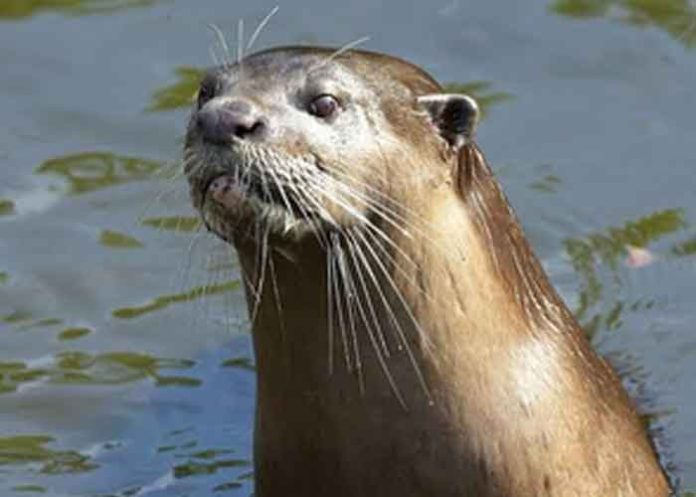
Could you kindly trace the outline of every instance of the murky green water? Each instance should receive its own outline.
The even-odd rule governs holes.
[[[217,23],[235,46],[237,20],[244,18],[247,35],[276,2],[213,0],[3,0],[0,4],[0,100],[3,121],[0,146],[0,495],[90,496],[169,496],[250,495],[250,437],[254,389],[253,367],[236,264],[230,250],[198,230],[182,181],[174,178],[189,101],[202,68],[211,63],[210,46],[216,47],[206,24]],[[397,54],[423,65],[443,81],[477,95],[487,111],[479,136],[550,274],[602,350],[630,374],[651,415],[668,434],[668,446],[684,491],[696,490],[696,398],[691,378],[696,372],[696,160],[693,148],[696,126],[696,3],[692,0],[443,0],[436,3],[395,0],[334,3],[305,0],[283,4],[258,46],[291,43],[342,44],[365,35],[372,37],[365,47]]]

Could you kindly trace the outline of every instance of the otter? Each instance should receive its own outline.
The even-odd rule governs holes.
[[[475,100],[466,95],[444,93],[440,84],[422,69],[396,57],[360,50],[337,51],[315,47],[281,47],[258,52],[235,63],[211,69],[202,80],[185,138],[184,165],[193,203],[209,230],[236,247],[245,288],[258,373],[254,449],[256,494],[260,497],[296,496],[623,497],[663,497],[670,493],[669,483],[636,410],[612,368],[594,352],[577,321],[551,285],[474,138],[479,112]]]

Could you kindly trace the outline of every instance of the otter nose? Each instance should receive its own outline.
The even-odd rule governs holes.
[[[197,113],[197,123],[204,139],[211,142],[224,144],[232,141],[233,137],[244,139],[260,136],[264,131],[266,126],[264,121],[249,103],[242,101],[233,101],[214,105],[207,105]]]

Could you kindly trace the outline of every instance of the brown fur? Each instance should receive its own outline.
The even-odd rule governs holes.
[[[362,303],[387,301],[389,305],[374,305],[374,319],[355,317],[349,342],[342,342],[335,295],[330,294],[325,247],[312,236],[273,241],[264,271],[258,266],[259,241],[231,232],[245,276],[258,370],[258,401],[255,434],[256,494],[260,497],[450,496],[467,497],[666,497],[669,486],[640,420],[614,372],[592,349],[575,320],[550,283],[480,151],[471,141],[453,154],[415,102],[415,97],[439,90],[439,85],[420,69],[402,61],[377,54],[351,52],[340,62],[367,80],[378,100],[391,140],[360,165],[375,172],[372,184],[399,205],[408,233],[376,220],[389,239],[372,262],[380,292],[368,281],[355,297]],[[350,241],[359,231],[347,229],[339,249],[348,253],[345,279],[368,278],[360,267],[358,244]],[[294,48],[268,52],[283,57],[284,50],[312,55],[322,51]],[[384,345],[375,334],[375,319],[384,335]],[[270,281],[260,284],[265,271]]]

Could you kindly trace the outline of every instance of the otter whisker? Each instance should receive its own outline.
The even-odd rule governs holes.
[[[362,189],[366,190],[365,194],[352,189],[356,199],[363,203],[377,215],[384,216],[385,211],[391,218],[387,221],[403,233],[412,236],[409,230],[413,230],[417,234],[429,237],[431,228],[425,220],[415,211],[405,204],[376,189],[364,181],[358,179],[342,171],[332,170],[330,175],[342,176],[352,182]],[[367,193],[382,198],[385,202],[369,197]],[[335,179],[336,182],[350,188],[345,182]],[[387,204],[394,204],[396,207],[391,207]],[[404,224],[399,227],[399,223]]]
[[[356,297],[352,275],[350,271],[342,245],[340,241],[335,246],[337,257],[340,278],[339,279],[342,284],[347,303],[346,307],[347,309],[349,328],[354,357],[358,383],[361,394],[365,393],[365,385],[363,373],[357,329],[356,309]]]
[[[251,298],[253,298],[255,303],[261,299],[261,295],[257,292],[257,288],[254,281],[253,275],[249,275],[244,267],[242,265],[241,271],[241,275],[244,282],[246,286],[251,294]],[[253,322],[250,316],[250,323],[253,324]]]
[[[327,292],[327,314],[328,318],[327,329],[328,334],[327,338],[328,348],[328,369],[329,375],[332,375],[334,371],[334,314],[333,287],[334,283],[333,266],[333,259],[332,246],[327,243],[326,250]]]
[[[199,154],[192,151],[188,151],[184,153],[182,161],[182,166],[181,170],[176,172],[176,175],[184,176],[196,172],[195,167],[202,162],[199,158]]]
[[[241,67],[244,55],[244,21],[241,17],[238,22],[237,37],[237,64]]]
[[[389,356],[389,353],[384,342],[384,338],[378,323],[375,330],[372,329],[373,322],[370,321],[363,305],[361,295],[364,297],[372,313],[372,318],[376,321],[376,316],[372,307],[369,293],[365,284],[360,264],[355,257],[355,242],[350,237],[345,240],[350,247],[347,251],[351,256],[353,272],[357,274],[359,282],[361,283],[362,292],[356,287],[354,278],[351,276],[350,280],[351,290],[354,295],[357,309],[379,364],[389,384],[392,391],[400,405],[407,410],[407,405],[384,358]],[[380,342],[376,337],[380,337]]]
[[[268,168],[268,171],[273,180],[274,184],[277,188],[280,195],[283,203],[288,212],[292,212],[292,208],[289,199],[286,194],[283,184],[274,170],[274,168]],[[286,231],[290,230],[290,226],[286,226]]]
[[[356,239],[354,234],[350,233],[346,233],[346,235],[352,237],[356,242],[353,246],[357,252],[365,267],[377,293],[385,308],[390,322],[396,331],[401,331],[395,334],[398,350],[403,350],[404,346],[408,347],[408,343],[404,339],[405,335],[401,326],[379,283],[379,281],[369,261],[360,245],[361,241]]]
[[[358,220],[368,229],[382,239],[395,250],[401,254],[405,261],[409,263],[412,267],[417,268],[417,265],[408,254],[391,239],[387,234],[353,206],[339,198],[339,196],[335,195],[325,188],[321,188],[315,184],[316,189],[329,200],[342,208]]]
[[[367,306],[370,312],[371,324],[366,323],[366,327],[374,326],[375,335],[379,340],[381,351],[385,357],[390,357],[391,353],[388,346],[386,339],[371,299],[361,267],[366,270],[370,270],[366,260],[356,255],[358,242],[353,235],[351,230],[346,230],[344,233],[347,242],[352,247],[348,252],[350,255],[357,273],[363,295],[365,294]]]
[[[273,254],[271,251],[269,258],[268,257],[270,274],[276,310],[278,314],[279,322],[279,326],[281,337],[283,340],[285,336],[285,326],[283,316],[283,309],[282,302],[278,285]]]
[[[365,227],[369,229],[372,233],[380,238],[401,255],[410,266],[417,268],[418,264],[414,261],[410,255],[404,251],[404,249],[394,242],[391,237],[387,234],[381,229],[372,223],[370,224],[366,224]]]
[[[341,243],[338,234],[334,232],[330,235],[333,249],[329,252],[331,257],[333,293],[335,298],[338,321],[346,366],[348,371],[352,373],[353,369],[348,342],[347,329],[347,318],[344,314],[344,310],[340,279],[340,271],[338,259],[337,246]]]
[[[224,63],[220,61],[220,60],[215,52],[214,48],[211,44],[208,49],[209,55],[215,66],[220,66],[224,65]]]
[[[160,179],[172,183],[177,182],[185,176],[185,170],[180,166],[195,157],[195,153],[190,156],[186,156],[181,160],[175,160],[165,161],[154,171],[153,176],[154,179]]]
[[[180,269],[174,281],[170,282],[172,287],[182,291],[185,287],[186,280],[188,280],[193,263],[193,253],[196,247],[204,237],[205,233],[202,229],[202,225],[199,225],[196,231],[191,238],[191,239],[185,252],[185,256]]]
[[[343,189],[351,191],[353,195],[366,205],[375,210],[383,211],[391,217],[393,221],[411,222],[406,216],[393,207],[382,201],[372,198],[367,193],[372,194],[381,197],[391,203],[397,204],[400,209],[408,211],[403,204],[399,204],[397,201],[378,191],[366,182],[341,171],[331,170],[331,176],[341,176],[362,189],[368,190],[366,194],[355,190],[352,186],[345,182],[335,178],[330,178]]]
[[[211,309],[210,301],[207,297],[210,288],[217,286],[220,282],[221,276],[219,272],[214,272],[209,269],[214,268],[215,253],[213,251],[207,255],[205,264],[206,274],[206,280],[204,284],[196,289],[193,295],[198,298],[194,298],[192,304],[195,310],[192,314],[193,320],[191,327],[194,329],[198,328],[199,323],[207,323],[211,321],[210,317]]]
[[[307,200],[307,195],[302,195],[302,189],[298,187],[291,181],[286,184],[294,195],[295,193],[296,204],[300,210],[302,216],[305,221],[312,225],[312,232],[320,246],[324,249],[327,247],[327,241],[325,238],[323,231],[319,230],[315,221],[308,212],[312,209],[304,204]]]
[[[369,251],[378,267],[382,270],[390,285],[401,302],[404,309],[415,326],[423,343],[429,346],[430,342],[427,335],[414,315],[412,310],[393,278],[381,259],[367,239],[365,233],[360,230],[355,230],[363,241],[365,246]]]
[[[401,255],[410,266],[415,267],[417,266],[413,260],[412,256],[404,251],[399,244],[395,243],[393,239],[383,230],[378,227],[374,224],[365,224],[368,229],[367,234],[374,238],[375,234]],[[380,212],[378,207],[375,206],[355,192],[345,191],[356,200],[360,202],[365,202],[372,213],[383,219],[390,225],[409,238],[413,238],[407,228],[398,225],[398,223],[392,219],[389,219]],[[396,259],[389,252],[385,250],[378,244],[385,255],[395,263],[395,267],[410,281],[414,281],[412,276],[409,275],[405,268],[401,268],[401,263],[396,264]],[[433,233],[427,233],[414,226],[420,236],[428,240],[432,238]]]
[[[268,239],[270,228],[266,228],[263,232],[261,226],[257,222],[257,244],[259,255],[257,259],[257,266],[255,270],[257,276],[256,283],[256,292],[257,297],[250,315],[250,320],[253,324],[255,321],[263,293],[268,257]]]
[[[304,188],[298,188],[300,194],[304,196],[311,204],[321,218],[335,228],[338,228],[338,224],[331,214],[328,211],[319,201],[315,196],[310,193],[310,190],[314,190],[315,185],[311,182],[306,182],[302,186]]]
[[[234,168],[234,178],[235,184],[240,185],[241,188],[242,186],[242,181],[245,176],[246,172],[244,175],[238,166],[237,168]]]
[[[165,178],[164,181],[165,184],[160,188],[158,193],[144,205],[137,216],[138,223],[142,223],[145,218],[153,207],[161,202],[166,197],[180,189],[182,185],[176,181],[184,174],[174,174],[172,178]],[[162,166],[161,170],[165,170],[165,166]],[[184,192],[179,191],[179,195]]]
[[[367,207],[374,214],[382,218],[393,227],[410,238],[414,235],[409,231],[412,228],[419,234],[426,236],[429,234],[418,226],[412,221],[396,210],[376,200],[369,197],[345,182],[333,177],[335,175],[342,175],[350,181],[358,184],[361,188],[368,185],[345,173],[341,173],[337,171],[331,171],[331,173],[322,173],[321,178],[325,183],[329,183],[331,188],[339,193],[343,193]],[[424,222],[422,226],[426,226]]]
[[[215,252],[214,265],[209,267],[209,271],[214,271],[213,285],[207,288],[204,295],[206,303],[208,319],[210,321],[210,316],[214,308],[210,296],[210,288],[218,287],[229,281],[232,281],[225,269],[224,262],[228,261],[229,253],[226,246],[222,245],[222,252]],[[228,323],[232,321],[231,317],[232,313],[230,292],[223,292],[220,297],[224,300],[225,307],[224,318],[224,323]]]
[[[164,161],[155,171],[153,175],[153,179],[161,179],[168,183],[178,184],[180,179],[184,178],[187,173],[187,168],[191,166],[191,164],[199,162],[197,153],[193,153],[184,154],[184,157],[180,160]]]
[[[325,59],[308,69],[309,73],[310,72],[321,69],[346,52],[370,40],[370,36],[365,36],[350,42],[340,47],[334,52]]]
[[[251,36],[247,45],[247,51],[251,51],[254,44],[263,30],[272,18],[279,10],[279,6],[275,6],[263,19],[257,26],[255,30]]]
[[[298,192],[312,207],[317,216],[325,223],[329,225],[333,228],[339,228],[339,224],[333,216],[322,203],[318,197],[322,192],[323,188],[319,185],[317,180],[321,178],[305,175],[301,176],[301,183],[298,187]],[[315,223],[315,228],[321,232],[325,231],[321,227],[320,223]]]
[[[262,194],[263,200],[268,204],[273,203],[273,197],[269,185],[269,181],[264,172],[262,168],[257,171],[257,175],[261,182]],[[303,217],[307,215],[305,211],[304,205],[300,205],[300,203],[298,200],[298,206],[303,214]],[[275,180],[272,182],[277,185],[280,192],[280,187],[281,188],[279,184],[280,178],[274,175]],[[322,241],[316,233],[317,240],[321,245]],[[288,210],[289,208],[287,201],[284,205],[285,205]],[[295,185],[290,184],[291,189],[293,189]]]
[[[202,171],[204,171],[207,166],[205,161],[196,156],[192,156],[191,158],[186,158],[184,161],[184,167],[189,169],[184,173],[191,177],[200,175]]]
[[[211,23],[206,26],[213,31],[217,39],[217,41],[223,52],[222,64],[217,60],[217,56],[212,50],[212,45],[211,48],[211,54],[213,58],[217,65],[229,66],[230,51],[224,35],[221,29],[216,25]]]
[[[422,370],[409,344],[407,336],[381,288],[379,281],[373,271],[364,252],[361,247],[361,243],[356,243],[354,248],[359,251],[366,262],[365,267],[369,268],[368,273],[373,281],[373,285],[377,290],[389,315],[407,354],[410,362],[426,397],[431,404],[434,402],[429,388]],[[402,294],[398,287],[377,254],[373,250],[369,242],[365,239],[360,230],[353,230],[362,239],[362,247],[365,247],[389,284],[402,306],[416,330],[419,337],[419,341],[423,349],[432,351],[432,346],[429,339],[422,328]]]
[[[387,223],[409,238],[414,237],[407,228],[399,223],[398,213],[394,212],[394,218],[387,207],[373,200],[372,200],[343,183],[336,181],[335,184],[336,188],[341,192],[367,207],[373,214],[377,215]]]
[[[399,218],[401,215],[387,206],[363,194],[351,186],[341,181],[329,177],[332,182],[332,186],[341,193],[343,193],[367,207],[374,213],[379,215],[388,223],[398,230],[407,235],[409,235],[408,230],[398,223]]]
[[[369,230],[363,231],[363,236],[369,238],[372,243],[379,251],[381,256],[386,259],[403,278],[408,283],[415,287],[419,286],[416,278],[410,273],[407,270],[404,266],[391,251],[386,248],[380,239],[379,239]],[[420,294],[423,298],[432,302],[433,300],[429,294],[424,289],[420,289]]]
[[[245,195],[249,194],[249,189],[251,182],[252,173],[251,168],[244,168],[241,172],[239,167],[234,169],[238,176],[238,183]]]
[[[270,189],[268,183],[268,179],[263,169],[258,170],[258,177],[260,181],[261,185],[262,193],[262,199],[267,203],[271,201],[271,196]]]
[[[364,214],[359,211],[353,206],[336,195],[333,194],[329,189],[322,185],[315,183],[314,186],[317,192],[326,197],[330,201],[336,204],[357,220],[367,225],[374,225],[372,221],[367,218]]]
[[[366,181],[360,179],[356,176],[343,171],[336,170],[332,170],[330,176],[337,176],[340,178],[331,178],[344,187],[355,191],[353,184],[366,192],[359,192],[365,202],[370,202],[374,205],[379,206],[395,218],[401,220],[407,220],[406,215],[398,210],[408,213],[414,213],[409,207],[384,193],[380,192]],[[373,195],[379,198],[372,198]],[[394,207],[388,204],[394,204]]]
[[[390,284],[392,290],[405,308],[408,315],[411,307],[406,307],[401,292],[397,287],[384,264],[382,264],[377,254],[363,232],[359,230],[353,230],[361,238],[355,246],[360,258],[364,260],[364,265],[368,270],[368,274],[376,291],[380,298],[389,317],[389,319],[397,335],[397,342],[400,344],[399,349],[405,349],[413,368],[416,372],[424,392],[430,399],[430,392],[422,372],[407,338],[406,333],[390,304],[377,275],[375,273],[361,244],[366,247],[370,254],[377,264],[378,268]],[[408,316],[417,329],[422,338],[425,334],[420,325],[413,315]]]
[[[233,262],[236,258],[234,253],[226,243],[222,245],[221,257],[223,262],[218,264],[217,268],[221,275],[223,284],[229,282],[239,281],[239,275],[235,271]],[[225,308],[224,321],[226,329],[231,329],[233,324],[236,323],[238,328],[239,322],[239,315],[234,304],[234,292],[224,292],[223,295]],[[244,316],[246,319],[246,312]]]

